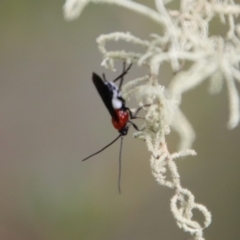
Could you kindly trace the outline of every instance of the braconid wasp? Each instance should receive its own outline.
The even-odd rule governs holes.
[[[125,101],[121,95],[121,87],[125,76],[128,72],[132,65],[131,63],[126,69],[126,64],[124,61],[123,66],[123,72],[116,78],[112,81],[107,81],[104,73],[102,78],[95,73],[94,72],[92,76],[92,80],[98,92],[110,114],[112,118],[112,123],[114,127],[118,130],[119,134],[115,139],[98,151],[83,159],[82,161],[86,160],[101,152],[110,146],[120,138],[121,138],[120,144],[119,161],[118,189],[119,193],[121,193],[121,188],[120,184],[121,180],[121,154],[122,150],[123,136],[127,135],[130,124],[139,132],[138,126],[130,120],[137,118],[137,114],[144,106],[138,108],[134,114],[133,114],[129,108],[125,106]],[[119,87],[113,82],[120,80]]]

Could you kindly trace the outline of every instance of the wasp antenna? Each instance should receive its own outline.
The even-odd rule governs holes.
[[[123,136],[121,136],[120,148],[119,157],[119,167],[118,182],[118,189],[120,195],[121,193],[121,156],[122,150],[123,140]]]
[[[110,146],[119,139],[122,135],[121,133],[120,136],[119,134],[117,138],[116,138],[104,147],[98,151],[83,159],[82,161],[85,161],[95,155],[96,155],[104,150]]]

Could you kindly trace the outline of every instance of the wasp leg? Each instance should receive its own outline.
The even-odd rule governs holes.
[[[106,77],[104,72],[102,75],[103,76],[103,80],[106,82],[106,80],[107,82]]]
[[[123,74],[121,78],[120,81],[119,86],[119,90],[121,90],[121,87],[124,79],[124,75]],[[126,63],[124,60],[123,64],[123,68],[122,73],[124,73],[126,70]],[[116,81],[116,80],[115,79],[115,81]]]
[[[140,130],[136,124],[129,120],[128,122],[133,126],[135,130],[140,131]]]
[[[137,115],[141,109],[145,108],[143,107],[148,107],[152,104],[146,104],[142,106],[137,109],[134,114],[132,113],[130,109],[126,107],[126,110],[128,110],[130,115],[130,119],[145,119],[142,117],[137,117]]]
[[[123,65],[124,63],[122,75],[121,73],[117,78],[112,81],[115,82],[120,79],[121,79],[119,86],[119,89],[121,89],[122,81],[123,83],[123,78],[128,72],[132,65],[132,62],[127,68],[126,70],[125,68],[126,64],[124,61]]]

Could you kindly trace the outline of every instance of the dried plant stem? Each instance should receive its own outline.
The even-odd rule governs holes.
[[[183,93],[196,87],[204,81],[210,80],[209,93],[219,93],[222,89],[225,81],[229,95],[229,115],[228,127],[233,130],[240,122],[240,106],[239,95],[235,82],[240,82],[240,25],[236,23],[236,17],[240,15],[240,6],[232,0],[181,0],[179,9],[169,9],[165,6],[172,0],[155,0],[156,11],[148,7],[130,0],[66,0],[64,7],[64,15],[67,20],[71,20],[77,18],[89,3],[110,4],[122,7],[153,20],[164,31],[161,35],[151,34],[149,40],[143,40],[130,33],[116,32],[108,34],[103,34],[97,38],[98,47],[103,56],[102,66],[114,70],[115,60],[121,60],[131,63],[136,63],[149,69],[149,75],[132,80],[123,87],[123,97],[127,100],[134,97],[140,106],[147,105],[145,119],[142,130],[135,133],[135,137],[145,141],[147,148],[151,154],[150,161],[153,175],[159,184],[174,189],[175,193],[171,200],[171,210],[179,227],[193,236],[195,240],[203,240],[203,230],[211,224],[211,215],[205,206],[195,203],[195,199],[192,193],[181,186],[180,177],[175,161],[177,158],[197,154],[194,150],[185,150],[191,148],[195,135],[193,128],[180,108]],[[180,135],[179,151],[171,155],[168,150],[165,138],[172,128]],[[168,62],[174,74],[166,90],[159,82],[161,65]],[[209,27],[214,17],[219,18],[222,25],[226,27],[227,31],[224,37],[210,36]],[[122,41],[139,46],[141,50],[137,51],[115,50],[110,51],[106,48],[108,43]],[[202,227],[198,222],[192,220],[194,208],[204,215],[204,222]]]

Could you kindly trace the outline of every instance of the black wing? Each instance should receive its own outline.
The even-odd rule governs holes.
[[[117,121],[118,121],[118,117],[112,105],[112,92],[99,76],[97,74],[93,73],[92,78],[94,84],[105,105],[113,119]]]

